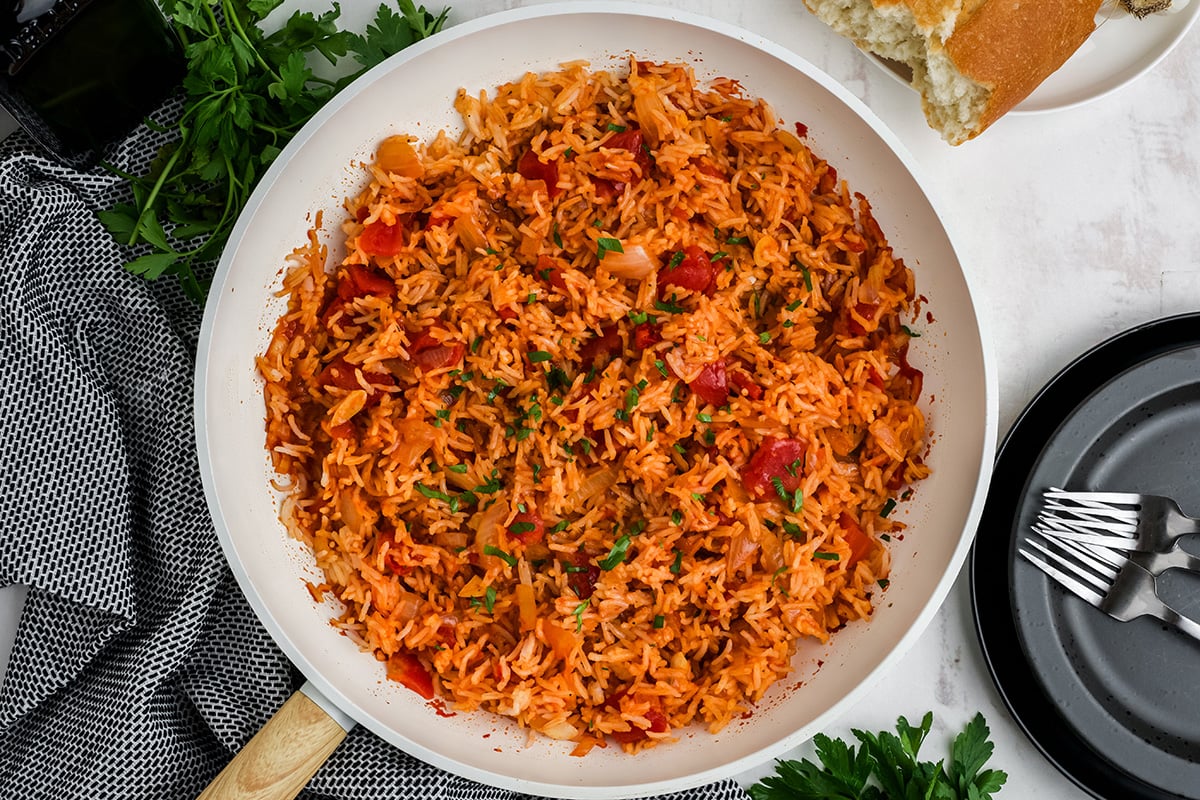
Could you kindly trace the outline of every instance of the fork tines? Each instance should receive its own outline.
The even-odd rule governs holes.
[[[1030,562],[1069,591],[1094,606],[1100,607],[1104,600],[1109,583],[1100,582],[1098,586],[1096,577],[1074,562],[1068,554],[1070,550],[1064,551],[1050,545],[1054,540],[1048,539],[1044,542],[1031,536],[1024,540],[1025,544],[1043,554],[1045,559],[1019,546],[1018,552]]]
[[[1142,500],[1141,495],[1134,493],[1113,492],[1069,491],[1054,487],[1050,487],[1043,492],[1043,498],[1048,499],[1063,500],[1078,504],[1083,507],[1126,506],[1130,506],[1135,510],[1141,507]]]

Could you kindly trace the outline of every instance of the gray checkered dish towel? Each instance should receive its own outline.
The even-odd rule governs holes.
[[[226,566],[204,498],[193,437],[193,369],[202,309],[184,297],[171,277],[149,284],[121,268],[127,256],[98,223],[93,212],[128,199],[127,185],[103,169],[76,171],[46,158],[20,131],[0,144],[0,583],[30,586],[0,698],[0,799],[170,800],[194,797],[304,680],[263,629]],[[514,798],[519,796],[458,778],[418,761],[358,726],[300,795],[309,798]],[[139,174],[160,143],[143,127],[106,155],[121,168]],[[737,800],[747,795],[731,780],[673,796],[679,800]]]

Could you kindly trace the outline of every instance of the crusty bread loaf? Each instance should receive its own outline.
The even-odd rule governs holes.
[[[912,71],[912,86],[920,92],[928,123],[953,145],[975,137],[1022,100],[1072,55],[1094,30],[1099,0],[804,0],[815,15],[864,50],[905,65]]]

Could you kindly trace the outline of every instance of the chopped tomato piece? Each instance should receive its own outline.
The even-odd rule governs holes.
[[[836,189],[838,182],[838,174],[836,168],[826,163],[826,170],[820,177],[818,181],[818,189],[819,193],[824,194],[832,193]]]
[[[396,681],[428,700],[433,699],[434,695],[434,688],[432,676],[429,671],[414,653],[407,651],[401,651],[392,655],[387,661],[387,678]]]
[[[553,287],[566,291],[567,285],[563,275],[564,263],[559,259],[544,254],[539,255],[535,269],[538,275]]]
[[[717,406],[724,405],[728,398],[729,390],[724,359],[719,359],[706,365],[695,379],[688,384],[691,391],[706,403],[710,403]]]
[[[382,550],[385,541],[388,545],[388,549],[384,556],[383,561],[384,566],[396,575],[406,575],[411,571],[409,567],[401,563],[398,554],[398,545],[395,529],[389,525],[382,525],[379,529],[379,546]]]
[[[689,245],[681,253],[677,252],[664,268],[659,270],[658,281],[660,297],[664,294],[665,289],[672,286],[706,294],[711,296],[715,290],[715,272],[708,255],[699,246]]]
[[[338,285],[338,296],[345,300],[349,300],[358,297],[370,295],[386,296],[390,297],[395,295],[396,289],[394,281],[385,274],[377,270],[359,264],[352,264],[347,266],[347,275]]]
[[[808,134],[808,128],[806,124],[799,122],[794,123],[794,128],[797,136],[801,138],[806,138]]]
[[[543,162],[532,149],[526,151],[518,161],[517,172],[527,180],[540,180],[545,183],[547,192],[550,198],[554,198],[560,191],[557,185],[558,181],[558,161]]]
[[[332,439],[348,439],[353,438],[354,432],[353,424],[348,421],[335,425],[330,425],[328,431]]]
[[[729,374],[730,379],[736,388],[752,401],[756,401],[762,398],[764,393],[762,387],[757,384],[751,377],[740,371],[735,371]]]
[[[587,599],[591,597],[601,573],[600,567],[592,562],[591,557],[583,550],[579,550],[572,555],[571,566],[567,576],[568,585],[580,599]]]
[[[874,544],[870,537],[864,532],[856,519],[847,512],[843,511],[840,515],[838,521],[845,533],[845,538],[850,550],[850,556],[847,562],[847,569],[852,568],[857,561],[869,554],[873,548]]]
[[[629,731],[611,732],[612,738],[618,742],[624,744],[633,743],[648,738],[648,732],[661,733],[669,731],[669,722],[659,707],[650,707],[644,715],[651,726],[647,729],[632,727]],[[606,698],[604,704],[605,708],[615,710],[619,709],[620,701],[627,693],[627,689],[623,688]]]
[[[637,325],[634,330],[634,344],[639,350],[643,350],[662,340],[661,329],[661,324],[646,322]]]
[[[332,386],[348,391],[365,388],[359,383],[356,373],[356,367],[348,362],[343,358],[339,358],[329,363],[318,375],[317,380],[319,385],[327,388]],[[370,386],[367,390],[367,405],[371,406],[378,402],[384,393],[377,386],[395,386],[395,380],[389,373],[375,372],[364,372],[364,377]]]
[[[580,347],[579,353],[582,364],[585,368],[599,367],[621,352],[623,344],[616,325],[608,325],[603,327],[600,334],[590,339]]]
[[[544,538],[545,532],[544,523],[538,512],[532,506],[527,506],[527,510],[516,515],[508,528],[509,535],[526,545],[540,541]]]
[[[407,225],[401,220],[397,220],[394,224],[389,225],[379,219],[366,225],[358,238],[358,247],[366,254],[375,256],[388,257],[398,255],[404,248],[407,242]]]
[[[742,472],[743,485],[749,493],[759,498],[775,496],[777,492],[773,479],[778,479],[785,491],[794,492],[801,483],[800,469],[806,450],[806,444],[795,439],[767,437],[761,443],[749,460]]]
[[[634,162],[639,168],[643,179],[649,176],[651,165],[651,158],[645,144],[642,131],[635,126],[623,131],[618,132],[602,143],[602,147],[617,149],[624,149],[634,154]]]
[[[692,162],[699,173],[722,180],[728,180],[728,177],[722,169],[709,159],[705,158],[699,158]]]
[[[911,365],[908,361],[908,350],[909,344],[905,343],[898,351],[899,363],[899,375],[908,381],[910,386],[910,400],[915,402],[919,399],[923,386],[923,372]]]
[[[854,312],[859,316],[865,319],[874,319],[879,307],[878,303],[872,303],[860,302],[855,305]],[[856,319],[847,311],[847,322],[849,330],[854,336],[861,336],[869,332],[866,327]]]
[[[432,335],[433,325],[420,333],[413,341],[409,349],[413,363],[427,370],[436,369],[454,365],[460,362],[465,354],[465,348],[461,344],[448,341],[440,341]]]
[[[347,301],[343,298],[335,295],[330,301],[324,310],[321,315],[321,319],[326,328],[331,328],[338,318],[344,314]],[[349,317],[341,319],[339,324],[343,325],[349,323]]]
[[[506,306],[497,310],[497,314],[501,320],[506,322],[515,319],[519,316],[519,312],[514,308],[510,306]]]
[[[624,188],[625,184],[601,178],[592,178],[592,181],[597,199],[604,201],[610,200],[618,196]]]

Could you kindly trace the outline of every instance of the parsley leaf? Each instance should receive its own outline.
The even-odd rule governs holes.
[[[924,762],[919,760],[919,750],[932,727],[933,713],[927,713],[919,726],[913,726],[903,716],[898,719],[895,733],[852,731],[861,746],[857,749],[841,740],[819,733],[813,740],[818,764],[808,759],[777,761],[774,774],[748,788],[752,800],[901,800],[907,798],[933,798],[937,800],[989,800],[1006,782],[1008,774],[998,770],[982,770],[994,750],[983,715],[977,714],[954,741],[949,772],[944,769],[943,762]]]
[[[609,553],[605,558],[598,562],[598,566],[603,570],[611,570],[624,561],[626,556],[631,539],[630,534],[625,534],[618,538]]]

